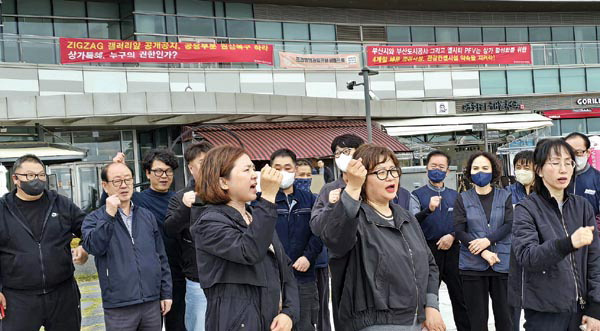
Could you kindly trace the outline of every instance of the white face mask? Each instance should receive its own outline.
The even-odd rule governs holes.
[[[281,171],[282,177],[283,177],[281,182],[280,187],[282,189],[286,189],[292,186],[294,182],[295,178],[295,173],[285,171]]]
[[[352,157],[351,155],[347,155],[342,153],[339,157],[335,159],[335,162],[337,166],[342,172],[346,172],[347,168],[349,164],[352,159]]]
[[[582,156],[584,157],[576,157],[576,167],[578,171],[583,170],[586,166],[587,165],[588,157],[586,156]]]
[[[530,184],[533,183],[534,177],[534,172],[530,170],[516,170],[515,173],[516,180],[520,183],[525,186]]]

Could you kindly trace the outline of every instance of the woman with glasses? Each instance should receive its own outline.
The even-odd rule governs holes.
[[[443,331],[445,327],[438,309],[438,271],[417,220],[405,209],[392,202],[399,187],[400,167],[397,159],[389,148],[369,144],[358,147],[346,169],[347,185],[343,190],[331,191],[331,199],[321,215],[324,219],[321,238],[329,249],[332,280],[332,292],[335,329],[348,331],[419,330],[424,326],[431,331]]]
[[[491,186],[501,175],[501,167],[496,157],[489,152],[476,152],[468,159],[465,176],[475,186],[467,191],[460,194],[456,200],[454,208],[454,217],[456,238],[460,241],[459,270],[463,284],[463,294],[472,330],[482,331],[488,329],[488,315],[489,297],[491,297],[495,321],[496,331],[508,331],[512,329],[512,319],[507,300],[507,285],[511,244],[510,232],[512,227],[513,209],[511,195],[507,190]]]
[[[592,206],[582,197],[568,193],[567,188],[572,184],[576,165],[574,151],[568,143],[561,139],[548,139],[538,143],[534,152],[535,192],[516,206],[512,233],[516,260],[523,271],[522,278],[522,303],[525,313],[525,330],[579,330],[580,325],[584,325],[587,331],[600,331],[600,258],[600,248],[595,227],[595,216]]]

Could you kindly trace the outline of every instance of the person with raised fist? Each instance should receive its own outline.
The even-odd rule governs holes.
[[[512,233],[515,258],[522,272],[522,304],[525,314],[525,330],[578,330],[583,325],[587,331],[600,331],[600,245],[598,236],[595,232],[595,212],[593,206],[583,197],[571,193],[567,190],[574,180],[574,173],[577,165],[575,150],[563,139],[547,139],[539,142],[534,152],[535,191],[515,207]]]
[[[335,329],[349,331],[402,330],[419,330],[425,328],[431,331],[442,331],[446,328],[439,311],[438,292],[438,269],[418,222],[412,213],[393,202],[397,195],[401,173],[398,160],[392,151],[386,147],[368,144],[356,149],[352,160],[348,162],[345,174],[347,181],[345,188],[328,193],[328,203],[322,213],[323,220],[321,238],[329,250],[332,279],[332,299]]]
[[[201,168],[201,179],[196,188],[198,196],[206,205],[201,217],[190,229],[195,243],[199,278],[207,299],[205,329],[213,331],[244,330],[263,331],[290,331],[299,318],[299,292],[292,269],[292,264],[276,234],[277,215],[276,199],[283,177],[281,172],[267,165],[261,170],[261,196],[252,208],[247,204],[257,199],[257,178],[254,165],[245,151],[241,148],[225,145],[213,149],[208,152]]]

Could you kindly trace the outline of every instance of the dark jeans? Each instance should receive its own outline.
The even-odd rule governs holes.
[[[524,325],[526,331],[579,331],[579,326],[581,325],[582,317],[582,312],[566,313],[548,313],[540,312],[528,309],[525,309],[524,312],[526,321]]]
[[[159,300],[130,306],[115,308],[104,308],[104,316],[106,331],[161,331],[162,327],[162,319]]]
[[[300,307],[300,318],[295,328],[296,331],[314,331],[317,319],[319,303],[318,302],[318,292],[317,287],[316,282],[298,283]]]
[[[38,331],[43,325],[46,331],[79,331],[81,326],[80,293],[74,278],[60,285],[55,289],[49,293],[37,295],[37,294],[24,293],[21,291],[4,288],[3,293],[7,302],[7,308],[4,319],[0,321],[0,330],[7,331]]]
[[[438,250],[436,245],[437,241],[429,241],[428,245],[434,257],[439,270],[439,281],[445,283],[448,289],[451,302],[454,321],[458,331],[467,331],[471,330],[469,319],[462,289],[463,285],[459,272],[459,245],[457,240],[448,251]]]
[[[182,256],[181,247],[177,241],[169,238],[165,242],[165,247],[171,271],[173,288],[172,289],[173,303],[170,311],[165,317],[165,331],[186,331],[185,324],[185,299],[186,287],[185,276],[181,267],[182,263]]]
[[[520,321],[522,309],[520,307],[516,308],[517,307],[511,307],[512,313],[513,327],[513,331],[520,331]]]
[[[495,276],[484,276],[462,275],[464,297],[469,317],[472,330],[477,331],[484,331],[488,330],[489,302],[489,296],[492,300],[492,306],[494,315],[496,331],[511,331],[513,327],[512,324],[512,313],[507,301],[507,286],[508,274],[502,274]]]
[[[330,313],[329,306],[329,295],[330,291],[329,284],[329,270],[328,266],[323,268],[315,268],[318,292],[319,304],[319,312],[317,322],[317,331],[331,331]]]

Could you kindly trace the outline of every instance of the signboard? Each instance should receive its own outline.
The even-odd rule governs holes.
[[[334,55],[312,54],[299,54],[283,52],[279,52],[280,66],[282,68],[318,69],[360,69],[360,54],[340,54]]]
[[[580,98],[576,100],[576,104],[579,105],[596,105],[600,104],[600,98]]]
[[[463,104],[462,108],[462,112],[467,113],[490,112],[512,111],[517,110],[524,110],[525,106],[518,101],[514,100],[491,100],[493,101],[475,102],[467,102]]]
[[[495,64],[531,64],[532,60],[531,45],[523,44],[517,45],[477,46],[367,46],[367,56],[368,66],[393,66],[434,65]]]
[[[157,42],[85,39],[75,38],[60,38],[60,47],[61,63],[118,62],[132,63],[149,62],[176,63],[253,63],[273,65],[273,45],[259,44],[225,44],[203,43],[171,42]]]
[[[600,117],[600,108],[585,108],[581,109],[559,110],[554,110],[546,111],[542,114],[547,117],[553,119],[570,119],[581,118],[596,117]]]
[[[448,115],[449,113],[449,103],[447,102],[436,102],[436,114],[439,115]]]

